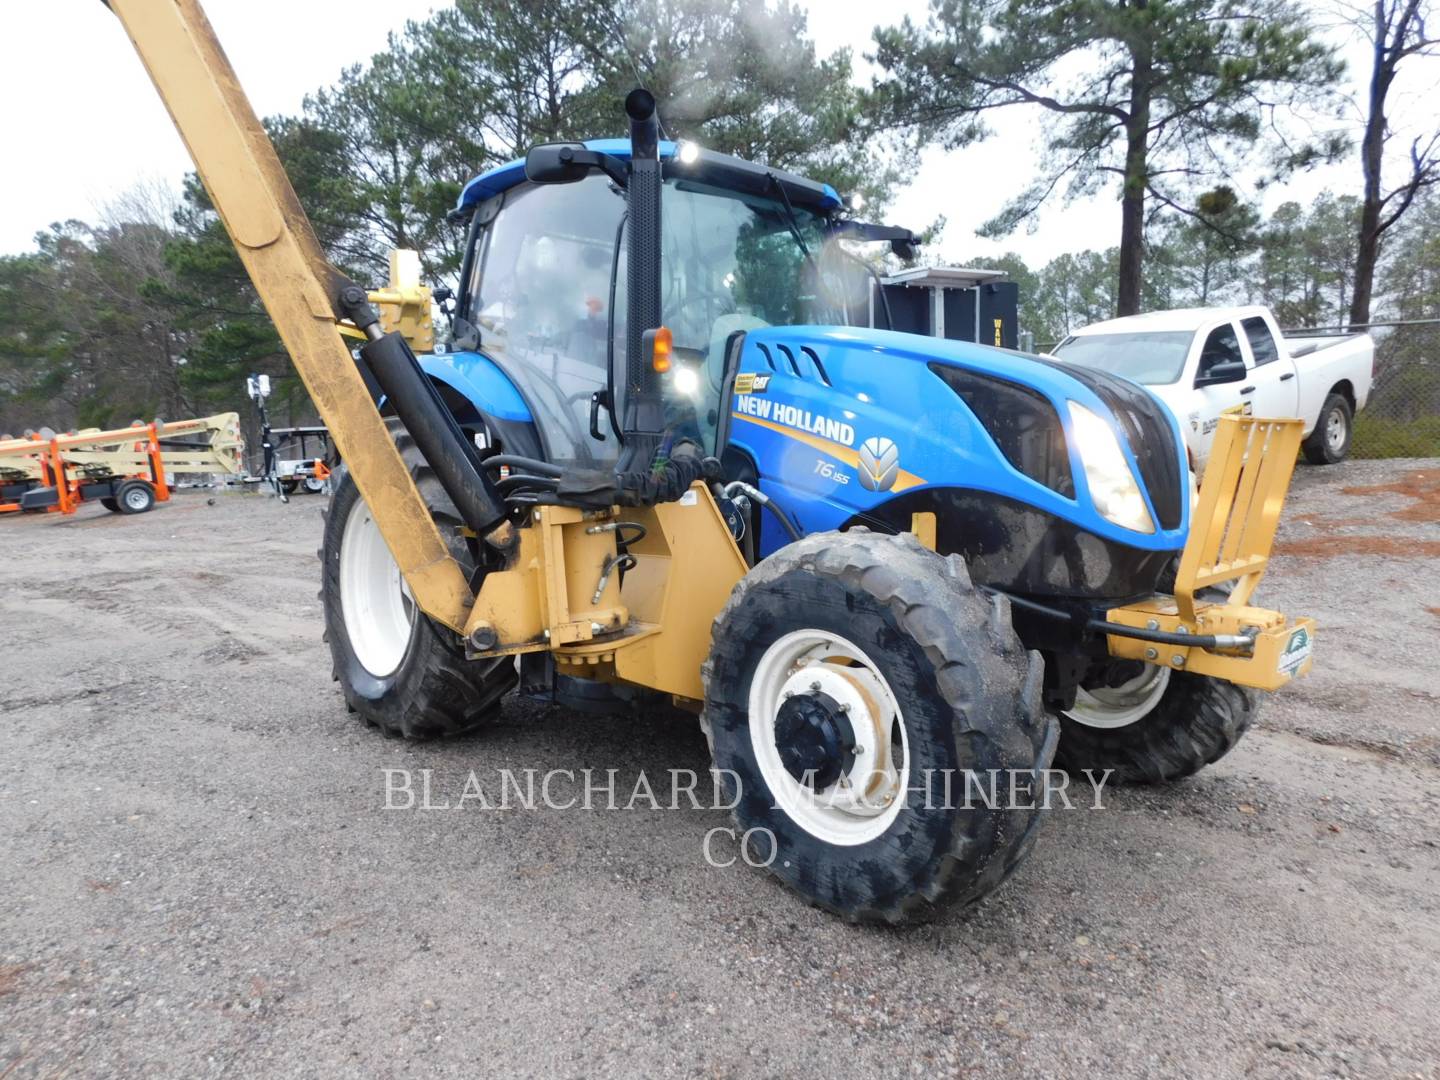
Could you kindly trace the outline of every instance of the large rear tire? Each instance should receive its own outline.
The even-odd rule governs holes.
[[[949,902],[972,903],[996,888],[1027,854],[1041,815],[1036,808],[1009,809],[1009,776],[1018,771],[1022,795],[1052,758],[1058,729],[1039,706],[1043,672],[1038,654],[1025,655],[1010,624],[1008,602],[990,600],[973,588],[962,560],[937,556],[910,537],[856,531],[808,536],[764,560],[741,581],[715,623],[705,674],[704,726],[750,858],[813,903],[852,921],[900,923]],[[1002,789],[996,804],[965,807],[967,771],[984,784],[997,775]]]
[[[334,675],[351,710],[388,734],[417,739],[457,735],[474,729],[495,716],[502,698],[517,683],[514,658],[466,661],[461,641],[448,627],[436,625],[413,604],[370,511],[344,465],[336,470],[320,556],[323,564],[321,596]],[[457,529],[460,517],[398,419],[386,423],[451,551],[468,575],[474,568],[474,558]]]

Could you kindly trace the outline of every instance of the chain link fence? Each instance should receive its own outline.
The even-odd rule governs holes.
[[[1376,342],[1375,376],[1368,405],[1356,417],[1350,456],[1359,458],[1440,457],[1440,318],[1388,324],[1373,324],[1369,329]]]

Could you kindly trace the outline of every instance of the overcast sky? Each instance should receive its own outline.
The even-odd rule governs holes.
[[[10,101],[5,126],[7,167],[0,175],[0,254],[31,249],[35,232],[65,218],[95,219],[100,208],[138,183],[159,181],[176,187],[190,160],[119,24],[96,0],[54,0],[23,4],[9,0],[4,18],[7,56],[0,68],[0,100]],[[1032,231],[998,241],[979,240],[972,232],[1028,180],[1037,163],[1038,123],[1021,110],[1006,118],[1006,129],[983,144],[958,152],[928,151],[912,184],[900,194],[888,216],[895,223],[921,229],[942,214],[949,220],[938,254],[951,258],[1016,249],[1034,266],[1061,252],[1112,246],[1118,237],[1119,210],[1113,193],[1065,208],[1057,201]],[[340,70],[382,48],[388,31],[437,7],[436,0],[204,0],[207,12],[260,115],[297,111],[305,93],[334,81]],[[822,53],[848,45],[859,55],[867,49],[876,13],[896,22],[906,13],[923,20],[926,0],[891,0],[883,5],[853,0],[807,0],[813,39]],[[1301,178],[1264,198],[1269,208],[1288,197],[1306,202],[1327,186],[1339,191],[1358,191],[1358,167],[1352,162]],[[1403,86],[1407,117],[1419,123],[1435,113],[1423,100],[1440,89],[1440,61],[1424,60]],[[1344,51],[1354,67],[1366,64],[1365,49],[1352,42]]]

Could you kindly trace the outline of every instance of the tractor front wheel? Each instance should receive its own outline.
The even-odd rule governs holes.
[[[1078,691],[1075,705],[1061,716],[1061,737],[1055,763],[1073,773],[1088,769],[1097,775],[1111,769],[1114,783],[1157,783],[1185,777],[1214,762],[1233,749],[1253,721],[1259,704],[1259,694],[1225,681],[1133,661],[1103,667]]]
[[[1057,728],[1038,705],[1043,676],[1038,654],[1025,654],[1011,628],[1007,606],[976,591],[959,557],[941,558],[907,535],[878,535],[859,530],[810,536],[770,556],[743,578],[714,624],[703,720],[718,774],[726,785],[748,862],[762,866],[811,902],[853,921],[898,923],[948,902],[969,903],[994,890],[1027,853],[1039,821],[1039,777],[1053,756]]]
[[[448,736],[469,731],[497,714],[500,700],[518,682],[514,658],[466,661],[461,641],[449,628],[435,624],[417,608],[372,514],[343,464],[332,477],[334,492],[327,514],[321,558],[323,565],[321,594],[334,677],[341,685],[348,708],[388,734],[412,738]],[[398,420],[386,421],[419,489],[449,546],[468,576],[476,562],[458,531],[459,515]]]

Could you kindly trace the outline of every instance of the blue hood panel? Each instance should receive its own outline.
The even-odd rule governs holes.
[[[1070,427],[1068,401],[1074,401],[1123,430],[1103,400],[1082,381],[1041,359],[986,346],[889,331],[840,327],[787,327],[751,331],[745,340],[730,429],[730,442],[751,452],[762,474],[787,489],[781,503],[802,521],[803,530],[831,529],[905,491],[923,486],[956,487],[987,492],[1031,505],[1111,541],[1141,550],[1168,551],[1182,549],[1188,529],[1188,499],[1178,528],[1143,534],[1115,525],[1095,512]],[[1049,399],[1065,427],[1076,493],[1070,499],[1015,469],[962,398],[929,367],[933,363],[956,366],[1025,386]],[[893,454],[895,470],[881,491],[865,488],[858,463],[864,454]],[[1166,410],[1181,476],[1185,475],[1182,437],[1175,419]],[[1123,434],[1119,440],[1133,471],[1139,475],[1133,450]],[[1143,453],[1164,453],[1165,447],[1141,447]]]

